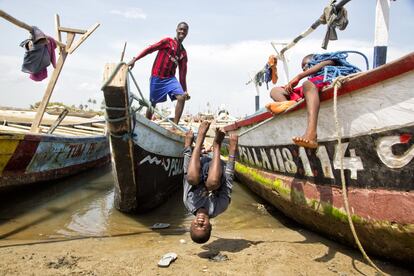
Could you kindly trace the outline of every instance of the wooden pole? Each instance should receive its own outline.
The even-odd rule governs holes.
[[[30,32],[32,32],[33,27],[13,17],[7,13],[2,10],[0,10],[0,17],[2,17],[6,20]]]
[[[389,20],[390,0],[377,0],[376,10],[375,29],[374,51],[373,66],[374,68],[382,65],[386,63],[387,51],[388,40],[389,34]]]
[[[125,42],[124,45],[123,50],[121,54],[120,62],[122,62],[124,58],[125,50],[126,50],[127,42]]]
[[[38,133],[40,132],[40,124],[42,120],[45,111],[49,102],[51,95],[56,84],[59,76],[61,72],[68,53],[64,48],[61,53],[55,68],[49,81],[45,93],[41,102],[39,106],[30,130],[31,132]],[[71,45],[74,39],[75,34],[71,33],[67,33],[67,41],[66,45]]]
[[[78,41],[71,46],[69,47],[67,47],[67,51],[70,55],[71,54],[87,39],[100,25],[101,24],[97,23],[89,29],[80,37]]]
[[[55,41],[57,41],[61,43],[62,43],[62,39],[60,29],[59,31],[60,25],[60,18],[58,14],[55,14],[55,27],[56,37]],[[61,50],[61,46],[59,45],[58,49],[58,53],[59,53],[63,52]]]
[[[255,86],[257,94],[256,93],[255,100],[255,111],[258,111],[260,108],[260,91],[259,86],[256,82],[255,85]]]

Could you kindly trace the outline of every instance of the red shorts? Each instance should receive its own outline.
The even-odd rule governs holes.
[[[319,93],[322,89],[322,88],[330,84],[331,82],[328,81],[324,82],[323,79],[325,77],[321,76],[317,76],[309,79],[308,80],[315,84]],[[303,90],[303,86],[299,86],[301,87],[294,88],[293,92],[288,96],[288,99],[291,100],[297,101],[303,98],[304,98]]]

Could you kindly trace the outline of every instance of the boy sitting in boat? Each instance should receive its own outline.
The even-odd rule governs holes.
[[[226,210],[231,200],[232,184],[234,176],[234,168],[235,156],[238,140],[238,135],[231,135],[229,139],[229,157],[226,165],[220,158],[220,148],[225,135],[224,132],[217,128],[213,144],[213,158],[201,154],[202,147],[205,137],[210,125],[208,121],[203,121],[199,128],[196,142],[193,151],[191,147],[194,139],[193,133],[191,130],[187,132],[185,138],[184,161],[184,188],[183,201],[188,211],[195,215],[190,227],[190,234],[193,241],[197,243],[204,243],[208,241],[211,234],[212,226],[209,219],[214,217],[220,214]]]
[[[350,64],[346,60],[347,54],[344,52],[335,52],[337,53],[315,54],[310,54],[304,57],[301,64],[303,71],[293,78],[287,85],[280,87],[274,87],[270,93],[270,97],[276,102],[266,105],[266,108],[275,115],[281,113],[304,97],[307,105],[307,127],[304,135],[291,138],[296,145],[308,148],[317,148],[317,122],[320,102],[319,97],[319,93],[325,87],[331,84],[334,78],[340,75],[348,75],[352,73],[356,73],[362,70]],[[301,79],[308,77],[301,87],[295,88]]]

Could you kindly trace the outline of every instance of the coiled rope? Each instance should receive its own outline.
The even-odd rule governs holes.
[[[338,145],[337,147],[340,158],[340,174],[341,178],[342,190],[343,199],[348,221],[352,234],[359,249],[366,261],[375,269],[382,275],[388,275],[375,265],[375,264],[369,257],[365,251],[359,239],[354,226],[351,215],[349,206],[349,202],[348,200],[346,182],[344,173],[343,162],[343,157],[341,141],[341,127],[338,119],[337,108],[337,90],[341,87],[343,82],[356,74],[346,76],[340,76],[336,78],[333,82],[334,89],[333,102],[333,106],[335,122],[337,137],[337,141]]]

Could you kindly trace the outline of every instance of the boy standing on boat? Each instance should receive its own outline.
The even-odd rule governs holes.
[[[208,241],[211,234],[212,226],[209,219],[214,217],[220,214],[226,210],[231,200],[232,184],[234,176],[234,168],[235,156],[238,140],[238,135],[231,135],[229,139],[229,157],[226,165],[220,158],[220,149],[225,133],[217,128],[213,144],[213,158],[201,155],[203,143],[210,124],[209,122],[203,121],[199,128],[196,142],[193,151],[191,148],[193,141],[193,133],[191,130],[187,132],[185,138],[184,161],[184,189],[183,200],[186,207],[196,217],[191,221],[190,232],[192,240],[197,243],[204,243]]]
[[[174,123],[178,124],[184,109],[185,101],[190,98],[187,91],[186,79],[187,69],[187,54],[182,42],[187,36],[189,27],[187,23],[182,22],[177,25],[176,38],[165,38],[143,50],[138,56],[133,58],[128,64],[132,70],[136,61],[157,50],[158,52],[153,64],[150,82],[150,100],[153,107],[158,103],[166,101],[168,95],[172,101],[177,100],[175,111]],[[151,119],[153,115],[149,107],[146,113],[146,118]],[[179,83],[175,76],[176,68],[179,67]]]
[[[337,52],[335,53],[328,53],[319,55],[315,54],[311,54],[304,57],[301,65],[303,71],[293,78],[286,86],[278,87],[274,87],[270,93],[270,97],[276,102],[266,105],[267,109],[274,114],[281,113],[301,99],[305,98],[307,109],[307,127],[304,135],[291,138],[296,145],[308,148],[317,148],[317,124],[320,102],[319,97],[319,93],[325,87],[331,84],[334,78],[340,75],[347,75],[361,71],[360,69],[350,64],[346,60],[347,54],[344,52]],[[295,88],[301,79],[308,77],[301,87]]]

